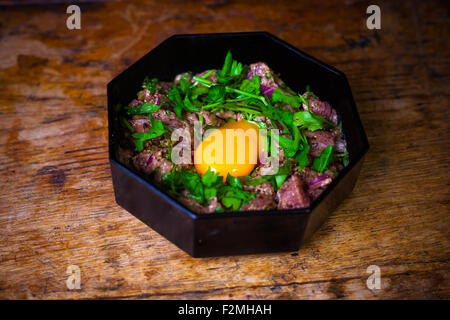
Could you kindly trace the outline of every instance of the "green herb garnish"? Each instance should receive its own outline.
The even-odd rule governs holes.
[[[167,97],[170,101],[174,103],[174,107],[173,105],[174,111],[175,113],[180,120],[182,119],[182,110],[184,107],[184,106],[179,90],[176,88],[178,87],[173,87],[168,94]]]
[[[146,89],[152,93],[156,91],[157,87],[158,80],[159,79],[155,78],[150,79],[146,76],[143,82],[142,87],[144,89]]]
[[[126,112],[127,112],[128,115],[134,115],[139,114],[152,113],[157,111],[160,109],[160,105],[158,105],[151,103],[146,102],[138,106],[136,106],[128,107]]]
[[[260,77],[256,75],[252,78],[252,80],[251,81],[246,79],[243,80],[239,88],[242,91],[256,95],[260,95]]]
[[[219,83],[224,83],[224,84],[228,83],[235,78],[241,75],[243,70],[243,65],[235,60],[232,59],[232,55],[230,51],[228,51],[226,56],[225,59],[222,69],[217,71],[217,79]]]
[[[218,194],[219,198],[224,207],[228,208],[232,208],[232,210],[236,211],[242,208],[245,204],[249,202],[255,198],[254,194],[243,190],[239,188],[228,185],[223,185],[219,190]]]
[[[332,144],[322,150],[322,151],[319,157],[314,159],[313,165],[313,169],[319,172],[323,172],[333,160],[334,157]]]
[[[225,94],[226,93],[225,88],[223,85],[213,85],[215,86],[211,86],[208,91],[207,101],[210,103],[219,103],[225,100]]]
[[[178,170],[174,168],[171,172],[162,175],[162,182],[170,191],[174,195],[180,196],[182,190],[187,190],[189,196],[204,206],[213,197],[217,197],[224,207],[238,210],[244,205],[253,199],[255,195],[242,189],[242,185],[237,177],[227,176],[227,182],[223,184],[223,177],[218,173],[216,173],[209,168],[207,172],[202,177],[197,173],[182,169]]]
[[[243,188],[241,181],[236,177],[232,176],[233,175],[228,174],[226,178],[226,182],[231,186],[236,188],[241,189]]]
[[[298,96],[290,96],[285,94],[283,90],[278,88],[279,89],[275,89],[272,95],[272,101],[275,102],[282,102],[287,104],[295,108],[300,108],[300,100]]]
[[[162,122],[153,118],[154,117],[150,116],[151,126],[151,127],[148,132],[136,132],[131,135],[135,138],[137,138],[134,142],[139,152],[143,150],[143,145],[144,141],[152,139],[158,137],[162,135],[166,132],[166,130]]]
[[[309,154],[310,147],[307,140],[305,135],[304,134],[301,130],[299,146],[299,150],[296,155],[294,161],[297,165],[297,170],[300,171],[309,164],[308,156],[308,152]]]
[[[200,108],[195,107],[190,100],[188,95],[186,95],[184,101],[184,108],[186,111],[193,112],[199,112],[200,110]]]
[[[308,131],[325,130],[336,125],[310,110],[309,97],[316,97],[307,85],[305,96],[296,93],[284,84],[279,84],[279,88],[275,89],[270,96],[261,93],[261,82],[271,78],[270,72],[261,76],[256,75],[250,80],[244,78],[249,68],[234,59],[229,50],[220,69],[211,69],[199,76],[188,73],[183,74],[166,93],[165,108],[169,106],[180,120],[183,120],[183,112],[196,113],[204,131],[214,126],[205,125],[203,110],[214,116],[219,112],[229,111],[241,114],[244,120],[254,123],[262,129],[277,128],[280,132],[275,141],[267,138],[266,148],[278,146],[270,157],[271,162],[282,151],[286,159],[285,164],[274,174],[252,178],[259,172],[255,170],[247,177],[222,176],[211,168],[202,176],[192,168],[187,170],[175,165],[173,171],[161,175],[163,184],[170,194],[178,197],[187,195],[203,206],[207,205],[211,198],[216,197],[222,205],[216,212],[242,209],[248,202],[255,198],[256,194],[243,190],[247,186],[255,186],[269,181],[277,192],[292,172],[292,164],[299,171],[308,166],[319,172],[324,172],[333,161],[334,156],[338,156],[344,165],[348,165],[348,153],[334,154],[332,146],[325,148],[311,165],[309,158],[310,146],[304,132]],[[128,120],[122,117],[118,119],[131,133],[138,152],[143,150],[145,141],[159,137],[167,133],[166,140],[173,129],[153,118],[152,114],[160,109],[158,105],[146,102],[139,106],[123,108],[120,112],[127,115],[149,114],[151,125],[148,132],[140,133],[136,132]],[[145,77],[141,87],[153,93],[158,91],[158,79]],[[259,116],[265,116],[263,121],[254,121]],[[211,81],[213,73],[217,81]],[[171,146],[165,146],[170,153]],[[164,111],[170,116],[171,111]],[[167,152],[163,157],[168,157]]]

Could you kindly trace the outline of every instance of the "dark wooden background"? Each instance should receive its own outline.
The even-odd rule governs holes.
[[[0,24],[0,214],[0,299],[28,298],[140,298],[163,299],[185,298],[360,299],[450,298],[449,179],[450,22],[448,1],[375,1],[381,8],[381,30],[376,31],[366,29],[366,8],[373,1],[184,1],[100,2],[82,5],[82,30],[67,30],[65,4],[17,6],[18,1],[1,1]],[[180,33],[268,31],[347,74],[371,147],[355,190],[305,246],[297,252],[199,259],[193,259],[115,204],[107,155],[106,82],[169,36]],[[381,290],[369,290],[366,286],[368,265],[379,265],[381,272]],[[66,269],[71,264],[81,268],[81,290],[68,290]]]

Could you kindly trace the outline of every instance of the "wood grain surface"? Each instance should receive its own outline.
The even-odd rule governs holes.
[[[4,1],[0,13],[0,221],[0,299],[148,298],[155,299],[427,299],[450,299],[450,244],[449,193],[450,9],[448,1],[375,1],[381,7],[381,30],[366,29],[366,1],[223,1],[200,2],[178,1],[107,2],[81,3],[81,30],[67,30],[66,4],[49,5],[9,6],[13,1]],[[107,150],[106,84],[116,75],[169,36],[180,33],[234,32],[239,31],[268,31],[319,59],[345,72],[348,77],[371,147],[355,189],[306,245],[297,252],[198,259],[192,258],[118,206],[114,199]],[[381,290],[369,290],[366,285],[369,265],[378,265],[381,271]],[[75,264],[81,269],[81,289],[68,290],[66,269]]]

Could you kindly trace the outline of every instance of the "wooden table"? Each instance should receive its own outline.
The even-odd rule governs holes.
[[[67,30],[66,25],[66,5],[9,6],[17,1],[1,1],[6,5],[0,12],[0,183],[3,190],[0,196],[0,298],[53,299],[67,298],[234,299],[363,299],[450,298],[449,143],[450,9],[447,1],[375,1],[381,7],[381,30],[368,30],[366,8],[372,2],[358,1],[255,1],[209,1],[202,4],[182,1],[108,2],[81,5],[81,30]],[[307,244],[298,252],[199,259],[192,258],[115,204],[107,151],[106,82],[172,34],[253,31],[268,31],[347,73],[371,147],[355,189]],[[69,265],[79,266],[81,273],[81,289],[70,291],[66,285]],[[369,265],[378,265],[381,272],[381,289],[370,290],[366,285]]]

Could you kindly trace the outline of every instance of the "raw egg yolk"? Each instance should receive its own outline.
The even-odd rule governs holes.
[[[257,163],[259,152],[259,127],[252,123],[243,120],[239,121],[230,121],[220,128],[214,129],[204,135],[206,136],[194,152],[194,164],[198,173],[202,175],[207,172],[210,166],[212,171],[217,172],[224,178],[224,182],[229,172],[229,174],[235,177],[250,175]]]

